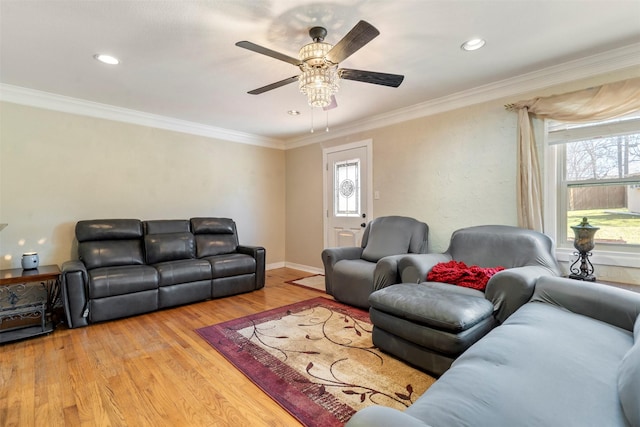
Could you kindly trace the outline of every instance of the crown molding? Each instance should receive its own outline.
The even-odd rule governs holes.
[[[640,67],[640,44],[636,43],[631,45],[606,52],[553,66],[547,68],[442,97],[331,129],[330,133],[321,133],[292,138],[285,140],[285,149],[291,149],[346,136],[358,132],[366,131],[391,125],[492,100],[514,96],[538,90],[565,83],[633,67]]]
[[[281,149],[285,148],[283,141],[258,135],[205,125],[193,122],[143,112],[51,93],[7,84],[0,84],[0,100],[7,102],[74,114],[168,130],[210,138],[270,148]]]
[[[284,150],[321,142],[399,123],[496,99],[508,97],[546,88],[556,85],[628,68],[640,66],[640,42],[628,46],[528,73],[421,103],[334,128],[328,133],[320,133],[281,140],[197,123],[79,99],[17,86],[0,83],[0,100],[40,108],[157,128],[234,142]]]

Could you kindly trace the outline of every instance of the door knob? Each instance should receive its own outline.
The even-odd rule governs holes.
[[[363,228],[366,227],[366,223],[362,222],[364,223],[361,223],[361,227]]]

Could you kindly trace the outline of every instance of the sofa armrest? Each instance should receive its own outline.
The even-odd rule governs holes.
[[[386,427],[391,426],[414,427],[430,427],[420,420],[399,410],[387,407],[379,406],[371,406],[363,409],[354,414],[344,427]]]
[[[540,277],[537,282],[531,301],[552,304],[578,314],[587,316],[633,332],[636,320],[640,314],[640,293],[592,282],[587,282],[558,277]]]
[[[549,269],[541,266],[526,266],[522,267],[511,268],[501,271],[492,276],[488,282],[485,291],[485,297],[494,304],[494,315],[500,324],[503,322],[520,307],[530,300],[535,288],[537,279],[541,276],[548,275],[552,275]]]
[[[238,245],[236,249],[238,253],[245,254],[251,256],[255,259],[256,263],[256,289],[260,289],[264,287],[265,283],[266,255],[266,251],[264,247],[256,246]]]
[[[62,300],[68,328],[74,328],[88,325],[88,303],[89,299],[88,292],[88,278],[87,271],[84,264],[80,261],[67,261],[62,264],[61,271],[61,290]]]
[[[393,256],[382,257],[377,263],[374,272],[373,291],[375,291],[400,282],[400,277],[398,267],[398,262],[406,255],[391,255]]]
[[[323,250],[321,255],[324,267],[325,275],[325,282],[326,292],[332,296],[332,279],[334,266],[338,261],[348,259],[360,259],[364,248],[358,247],[336,247],[334,248],[328,248]]]
[[[398,263],[398,268],[400,277],[402,283],[420,283],[426,281],[427,273],[438,263],[451,261],[452,257],[447,254],[411,254],[402,256]]]

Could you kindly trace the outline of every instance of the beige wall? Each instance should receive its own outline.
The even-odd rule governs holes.
[[[516,206],[516,137],[517,127],[516,114],[505,110],[503,104],[533,97],[567,92],[634,76],[638,70],[626,70],[504,99],[500,99],[368,131],[358,133],[287,151],[287,262],[321,268],[320,252],[323,245],[323,230],[309,230],[309,223],[322,228],[322,218],[317,219],[316,209],[322,210],[322,148],[369,139],[373,139],[373,171],[374,189],[380,192],[380,200],[374,200],[373,217],[388,215],[408,215],[424,221],[430,225],[430,250],[436,252],[446,250],[452,232],[461,227],[484,224],[517,225]],[[640,282],[640,269],[628,269],[622,277],[630,283]],[[303,242],[291,243],[300,235],[306,236]],[[291,219],[300,214],[299,220]],[[544,159],[541,146],[541,161]]]
[[[201,137],[163,130],[0,102],[0,223],[10,224],[0,234],[0,268],[19,267],[22,252],[38,251],[42,264],[61,263],[75,256],[74,227],[77,220],[94,218],[185,219],[196,216],[216,216],[233,218],[237,223],[240,243],[265,246],[267,254],[267,263],[285,263],[285,155],[283,151]]]
[[[305,268],[311,267],[317,269],[322,266],[320,255],[323,249],[323,198],[322,147],[318,144],[303,146],[298,149],[286,151],[287,198],[286,207],[287,226],[286,241],[286,259],[289,264],[297,264]]]
[[[327,147],[371,139],[373,143],[373,189],[380,193],[380,199],[374,201],[374,217],[396,214],[417,217],[430,225],[430,251],[446,250],[451,232],[462,227],[480,224],[516,225],[516,116],[502,107],[507,102],[569,91],[626,78],[636,74],[636,70],[626,70],[513,97],[479,104],[285,151],[271,149],[0,102],[0,223],[10,223],[0,234],[0,268],[19,267],[22,252],[38,250],[43,263],[60,263],[74,256],[73,227],[78,219],[109,217],[131,217],[143,219],[186,218],[193,216],[227,216],[235,219],[238,225],[241,243],[261,245],[267,247],[267,263],[276,266],[284,264],[322,270],[320,255],[323,248],[323,215],[322,150]],[[640,269],[626,269],[622,274],[612,273],[628,282],[640,282]]]
[[[373,217],[389,215],[406,215],[422,220],[430,226],[430,250],[441,251],[446,249],[451,231],[465,226],[491,223],[516,225],[515,198],[515,143],[509,139],[509,129],[515,127],[515,116],[505,113],[503,105],[495,103],[480,105],[414,120],[376,130],[358,133],[342,138],[287,151],[287,262],[322,268],[320,254],[323,244],[322,215],[317,220],[319,231],[303,231],[308,238],[293,249],[289,243],[307,227],[304,219],[295,222],[292,217],[302,210],[306,218],[318,216],[312,209],[322,210],[322,148],[369,139],[373,139],[373,188],[380,193],[380,198],[374,201]]]

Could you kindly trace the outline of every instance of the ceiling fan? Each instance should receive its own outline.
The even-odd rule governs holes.
[[[402,82],[405,76],[399,75],[343,68],[338,68],[338,64],[350,56],[380,34],[378,30],[370,24],[361,20],[335,45],[323,42],[328,32],[324,27],[312,27],[308,32],[313,41],[299,49],[299,58],[295,58],[252,43],[248,41],[236,42],[237,46],[295,65],[300,69],[301,74],[249,91],[248,93],[254,95],[263,93],[297,81],[299,82],[299,90],[308,97],[308,104],[313,107],[321,107],[326,110],[336,107],[335,95],[339,88],[339,79],[345,79],[393,87],[398,87]]]

